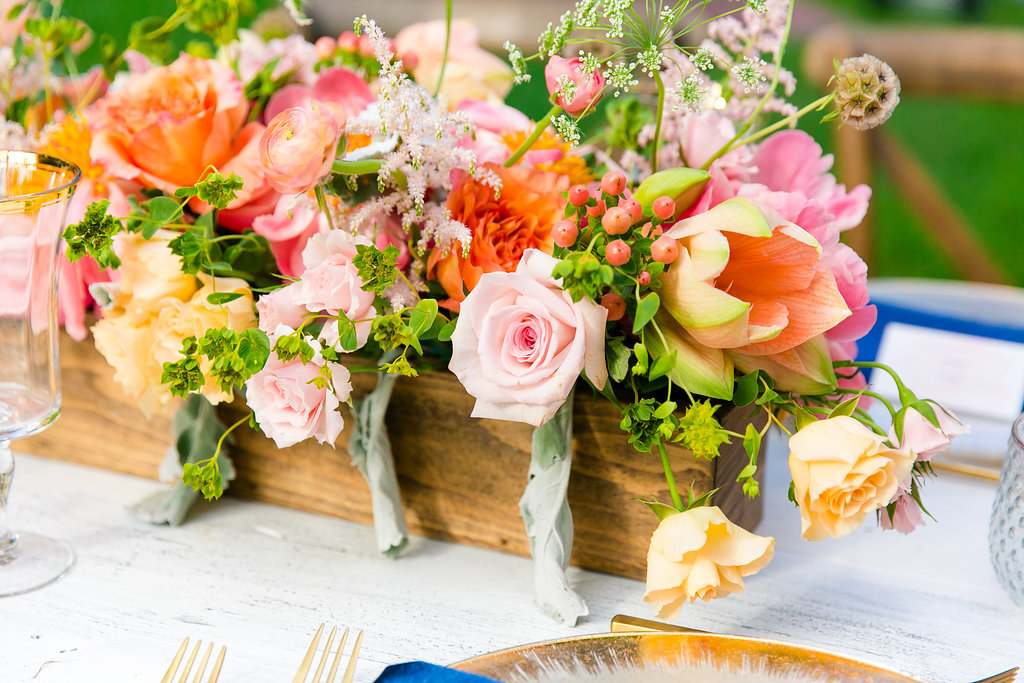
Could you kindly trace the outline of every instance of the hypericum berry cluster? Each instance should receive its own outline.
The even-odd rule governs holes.
[[[657,278],[678,256],[678,246],[674,238],[663,235],[664,225],[673,222],[676,216],[676,204],[672,197],[660,196],[647,208],[631,196],[625,174],[610,170],[601,179],[600,186],[592,189],[579,185],[569,188],[565,219],[556,222],[552,228],[552,237],[555,244],[568,251],[554,275],[563,277],[563,284],[576,299],[578,294],[585,294],[598,301],[609,310],[608,320],[620,320],[626,314],[626,302],[616,289],[636,290],[639,299],[639,289],[658,288]]]

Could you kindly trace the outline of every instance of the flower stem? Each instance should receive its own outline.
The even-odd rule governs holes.
[[[830,93],[809,104],[795,113],[788,116],[767,127],[764,128],[738,141],[735,146],[738,147],[754,142],[792,123],[811,111],[818,109],[826,105],[834,99],[834,93]]]
[[[452,23],[452,15],[453,13],[452,0],[446,0],[445,4],[446,8],[446,30],[443,54],[436,85],[433,92],[434,98],[439,94],[443,81],[445,73],[450,43]]]
[[[562,107],[559,105],[554,105],[544,118],[539,121],[531,134],[505,162],[504,167],[508,168],[517,163],[539,138],[550,124],[553,118],[562,112]]]
[[[681,512],[685,509],[682,503],[674,477],[671,468],[668,457],[667,452],[663,443],[659,441],[658,445],[661,458],[667,483],[668,483],[670,495],[672,499],[674,507]]]
[[[665,97],[665,86],[659,70],[654,70],[654,78],[658,91],[658,98],[656,112],[655,116],[656,120],[651,163],[652,174],[658,172],[658,160],[657,156],[660,148],[660,144]]]
[[[782,61],[792,24],[794,2],[791,0],[788,5],[786,23],[774,64],[774,73],[769,87],[756,106],[754,110],[733,138],[708,159],[702,167],[702,170],[708,170],[711,164],[716,160],[733,149],[738,141],[749,131],[754,122],[777,88]]]
[[[322,184],[317,184],[314,190],[318,205],[320,210],[326,217],[330,229],[334,229],[333,219],[328,206],[325,193]]]

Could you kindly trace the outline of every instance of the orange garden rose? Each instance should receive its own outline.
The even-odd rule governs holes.
[[[254,159],[263,127],[260,123],[245,124],[249,108],[241,83],[230,68],[214,61],[183,55],[167,67],[156,67],[132,77],[123,89],[100,99],[90,111],[89,125],[94,136],[90,155],[113,176],[172,193],[178,188],[195,184],[211,165],[222,172],[233,172],[243,177],[243,189],[229,208],[235,208],[267,193],[269,189],[259,166],[245,159]],[[237,157],[243,163],[233,163]]]
[[[553,251],[551,228],[561,217],[565,202],[563,195],[569,185],[567,176],[524,166],[509,168],[488,164],[489,168],[502,179],[501,195],[495,198],[495,189],[470,177],[449,196],[447,205],[453,219],[464,223],[473,235],[466,256],[458,246],[447,250],[435,249],[428,258],[428,277],[439,282],[451,299],[445,304],[453,310],[477,284],[482,274],[490,272],[514,272],[525,249],[534,248],[549,254]]]

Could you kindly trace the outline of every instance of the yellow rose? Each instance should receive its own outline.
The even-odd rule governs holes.
[[[827,536],[840,537],[849,533],[859,526],[867,515],[884,506],[891,500],[899,485],[910,473],[916,457],[910,450],[896,450],[884,445],[885,436],[878,435],[852,417],[838,416],[809,424],[790,438],[789,466],[801,515],[803,537],[808,540],[821,540]]]
[[[665,518],[653,534],[648,555],[647,587],[643,601],[658,607],[657,616],[662,619],[672,619],[685,602],[699,598],[705,601],[744,590],[742,577],[754,574],[769,563],[773,555],[775,542],[773,538],[757,536],[730,522],[718,506],[701,506]]]
[[[157,347],[157,340],[154,329],[149,323],[149,317],[129,316],[123,310],[119,312],[108,313],[91,328],[97,349],[114,370],[114,377],[126,393],[137,401],[140,409],[147,418],[156,413],[170,399],[160,386],[161,366],[153,360]]]
[[[182,272],[179,257],[169,250],[168,242],[178,234],[165,230],[158,230],[151,240],[145,240],[140,233],[120,233],[116,239],[115,249],[122,263],[118,270],[120,278],[114,305],[136,315],[146,316],[158,306],[158,302],[168,297],[184,301],[192,297],[198,287],[195,277]]]

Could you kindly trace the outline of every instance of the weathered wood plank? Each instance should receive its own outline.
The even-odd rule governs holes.
[[[524,555],[530,550],[517,507],[527,479],[532,431],[528,425],[470,418],[473,400],[449,372],[426,372],[416,379],[398,379],[387,417],[409,529],[412,533]],[[579,395],[574,406],[574,460],[569,495],[576,525],[572,564],[634,578],[644,577],[647,545],[658,520],[635,498],[655,496],[669,500],[658,456],[634,452],[618,426],[620,415],[605,401]],[[62,338],[62,371],[65,398],[63,416],[46,431],[19,444],[27,452],[153,478],[170,440],[170,420],[166,415],[147,422],[113,381],[113,372],[89,341],[77,344]],[[230,495],[372,524],[371,495],[345,449],[352,423],[348,418],[336,449],[309,442],[282,450],[261,434],[239,428],[232,453],[237,473]],[[681,487],[701,493],[734,478],[747,459],[738,442],[718,461],[696,460],[685,449],[673,448],[670,455]],[[736,486],[725,486],[716,500],[735,521],[751,528],[760,517],[760,504],[746,500]],[[223,419],[230,424],[244,414],[245,406],[238,402],[221,408]],[[735,409],[726,418],[727,427],[742,433],[745,416]],[[366,392],[376,380],[372,374],[356,375],[356,393]]]

